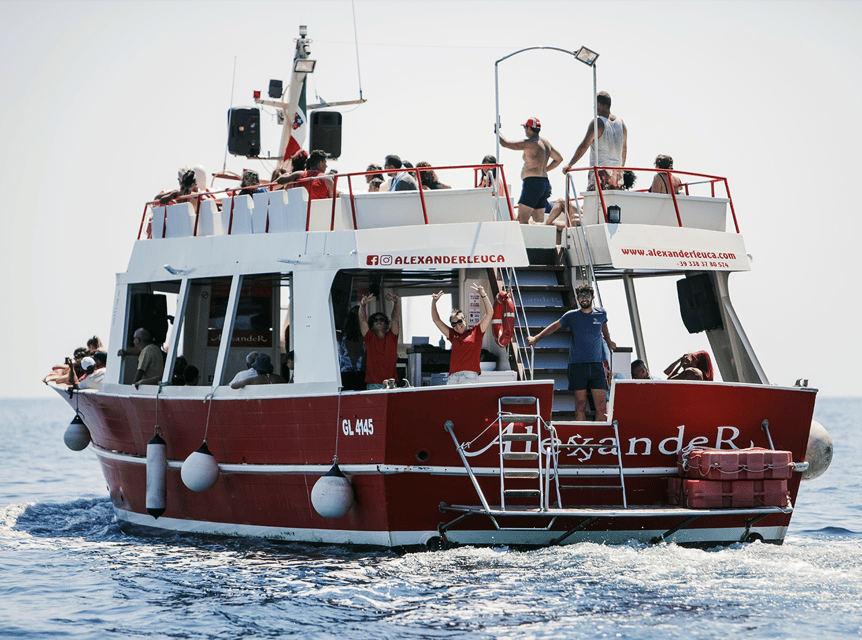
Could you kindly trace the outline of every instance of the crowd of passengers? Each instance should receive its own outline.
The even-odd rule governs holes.
[[[363,297],[360,304],[351,309],[343,328],[337,335],[342,384],[345,390],[386,389],[400,385],[396,371],[398,338],[400,331],[400,298],[391,292],[386,297],[392,304],[391,317],[380,311],[367,315],[377,298],[371,293]],[[480,374],[479,364],[482,340],[491,320],[493,310],[483,286],[473,285],[483,301],[483,315],[475,327],[467,327],[464,314],[460,309],[453,309],[449,315],[449,325],[441,321],[436,305],[443,292],[432,295],[431,318],[452,346],[448,384],[474,383]],[[43,381],[76,390],[98,389],[105,372],[107,355],[98,336],[93,336],[61,365],[56,365]],[[132,347],[118,350],[118,357],[137,356],[136,374],[132,384],[136,387],[159,384],[163,376],[167,354],[161,346],[154,343],[148,330],[140,327],[134,334]],[[256,385],[294,382],[294,350],[287,353],[279,374],[275,370],[269,354],[253,351],[246,356],[246,369],[238,373],[228,384],[235,389]],[[713,369],[709,354],[704,351],[685,354],[669,365],[664,372],[670,380],[713,380]],[[181,355],[176,358],[171,384],[175,386],[196,386],[200,384],[200,370]],[[631,378],[637,380],[655,380],[642,359],[631,363]]]

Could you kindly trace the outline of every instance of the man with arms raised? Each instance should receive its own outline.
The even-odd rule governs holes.
[[[540,340],[563,327],[569,328],[571,332],[568,372],[569,389],[574,390],[576,420],[585,421],[587,400],[587,389],[590,389],[596,410],[596,421],[603,421],[607,420],[607,380],[603,364],[604,356],[602,342],[604,338],[612,352],[617,346],[610,338],[607,322],[607,313],[602,309],[593,307],[594,291],[591,285],[584,284],[577,287],[576,292],[579,309],[566,312],[562,317],[541,331],[538,335],[527,337],[527,344],[532,347]]]
[[[611,113],[611,96],[605,91],[598,93],[596,99],[598,120],[597,125],[591,120],[586,134],[569,163],[562,168],[564,173],[568,170],[590,149],[590,166],[625,167],[627,152],[627,130],[622,119]],[[612,187],[622,187],[622,171],[611,171],[609,177]],[[595,135],[598,135],[598,159],[594,157],[592,145]],[[588,190],[595,190],[595,177],[594,173],[590,172]]]
[[[527,224],[531,218],[538,223],[543,223],[548,198],[551,190],[547,173],[564,161],[561,155],[547,140],[540,137],[541,124],[538,118],[529,118],[523,126],[525,131],[526,139],[520,142],[509,142],[500,133],[500,144],[507,149],[523,150],[524,165],[521,174],[523,182],[521,195],[518,205],[518,216],[520,224]]]

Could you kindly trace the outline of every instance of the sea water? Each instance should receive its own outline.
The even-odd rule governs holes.
[[[828,429],[836,445],[833,463],[824,476],[802,485],[788,536],[783,545],[743,544],[707,550],[683,549],[673,544],[609,546],[589,543],[530,551],[460,548],[447,551],[398,554],[391,551],[274,543],[261,540],[130,536],[118,529],[94,452],[69,452],[61,437],[73,413],[60,399],[0,401],[0,638],[257,638],[295,636],[306,638],[819,638],[853,638],[862,636],[862,473],[862,399],[820,399],[814,416]]]

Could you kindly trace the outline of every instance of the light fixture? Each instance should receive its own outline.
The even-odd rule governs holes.
[[[607,206],[607,220],[609,224],[620,224],[620,219],[621,209],[619,205],[614,205]]]
[[[294,72],[299,73],[313,73],[316,62],[316,60],[297,58],[294,62]]]
[[[578,60],[591,67],[595,64],[596,61],[599,56],[599,54],[587,48],[582,46],[577,52],[575,56]]]

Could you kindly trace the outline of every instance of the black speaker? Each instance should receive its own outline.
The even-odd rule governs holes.
[[[325,152],[327,156],[333,159],[340,157],[341,149],[341,134],[342,116],[339,112],[329,111],[316,111],[311,114],[310,129],[310,151],[321,150]]]
[[[703,331],[723,328],[722,320],[718,301],[714,293],[711,280],[709,274],[704,273],[682,279],[677,282],[678,295],[682,320],[689,333],[697,333]]]
[[[127,344],[131,346],[134,333],[139,328],[145,328],[151,335],[153,342],[159,346],[166,341],[168,326],[167,301],[165,294],[138,293],[132,295],[130,319],[128,329]]]
[[[233,108],[228,111],[229,129],[228,134],[228,149],[231,154],[249,157],[257,157],[260,153],[260,111],[256,108]]]

